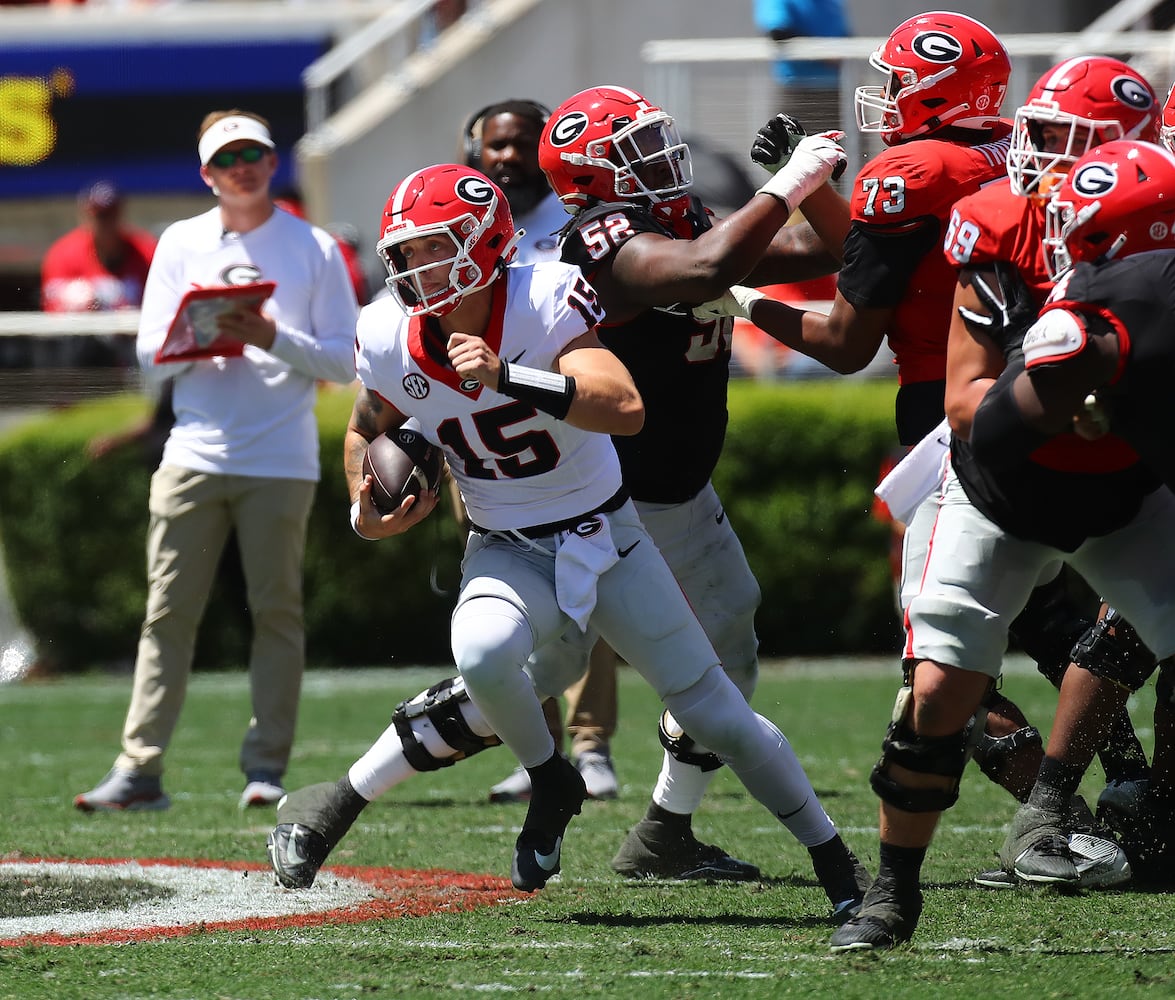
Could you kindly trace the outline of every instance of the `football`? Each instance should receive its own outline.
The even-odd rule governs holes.
[[[439,490],[443,467],[442,453],[419,432],[407,427],[401,427],[390,431],[372,440],[367,447],[363,463],[363,473],[373,478],[371,497],[376,507],[384,514],[396,511],[408,496],[418,496],[425,492],[436,494]]]

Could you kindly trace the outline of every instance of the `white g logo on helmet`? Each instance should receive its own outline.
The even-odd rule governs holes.
[[[1071,186],[1076,193],[1087,199],[1096,199],[1104,196],[1116,186],[1117,180],[1117,174],[1109,165],[1095,162],[1086,165],[1078,169],[1072,177]]]
[[[470,175],[459,179],[455,187],[455,192],[459,198],[468,203],[481,206],[490,204],[495,196],[492,187],[482,178]]]
[[[1111,92],[1118,101],[1132,108],[1139,110],[1149,109],[1153,104],[1152,96],[1146,87],[1136,78],[1124,75],[1115,78],[1111,84]]]
[[[556,121],[549,134],[549,142],[556,147],[563,147],[572,143],[586,130],[588,123],[588,115],[582,111],[571,111]]]
[[[952,36],[939,31],[931,31],[918,34],[911,43],[913,50],[923,59],[929,62],[946,64],[958,61],[963,54],[963,48],[960,42]]]

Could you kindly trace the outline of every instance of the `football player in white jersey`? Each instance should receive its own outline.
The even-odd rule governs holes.
[[[293,791],[278,805],[278,824],[268,837],[269,859],[282,885],[309,887],[324,860],[369,801],[423,768],[418,764],[441,752],[450,760],[504,741],[531,774],[532,796],[513,854],[510,878],[517,889],[533,892],[559,871],[562,836],[586,795],[582,777],[557,751],[542,717],[540,697],[565,689],[573,678],[525,670],[531,654],[570,627],[594,628],[652,685],[674,717],[724,760],[752,794],[806,846],[833,844],[839,861],[820,877],[827,895],[841,914],[859,901],[856,859],[840,839],[789,744],[776,727],[753,711],[730,679],[656,546],[645,531],[621,482],[619,462],[609,436],[639,432],[645,409],[626,368],[595,337],[600,314],[593,290],[577,268],[558,263],[508,267],[516,236],[504,195],[487,177],[465,166],[439,165],[413,173],[398,185],[386,206],[377,249],[389,271],[393,297],[365,308],[357,327],[357,369],[363,382],[346,436],[344,463],[353,499],[352,524],[362,537],[383,539],[413,528],[436,506],[428,495],[407,499],[395,513],[379,514],[361,464],[368,441],[414,416],[428,439],[442,448],[461,489],[472,525],[450,640],[461,677],[436,686],[407,708],[340,780]]]
[[[490,104],[473,113],[464,124],[461,137],[464,162],[492,179],[506,195],[517,231],[521,234],[513,262],[524,264],[560,260],[559,235],[569,217],[539,166],[538,146],[551,110],[534,100],[508,99]],[[570,742],[570,756],[584,778],[589,798],[612,799],[619,793],[609,745],[618,721],[616,655],[605,643],[599,640],[591,650],[588,672],[563,695],[566,702],[566,729]],[[520,765],[490,789],[491,802],[526,801],[531,795],[530,777]],[[550,698],[543,705],[547,723],[558,748],[564,748],[564,723],[557,698]],[[458,497],[454,507],[459,519],[464,514]]]

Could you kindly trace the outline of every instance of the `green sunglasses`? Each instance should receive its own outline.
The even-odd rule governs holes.
[[[269,150],[260,146],[248,146],[237,150],[222,150],[214,154],[209,160],[209,164],[222,169],[231,167],[239,160],[246,164],[254,164],[260,161]]]

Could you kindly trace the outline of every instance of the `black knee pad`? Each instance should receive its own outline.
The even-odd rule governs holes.
[[[684,763],[699,767],[704,772],[713,771],[723,766],[722,760],[711,751],[696,751],[697,743],[677,726],[673,732],[669,731],[666,720],[667,712],[663,712],[659,720],[658,733],[661,744],[668,753],[676,759]]]
[[[1043,747],[1041,733],[1034,726],[1026,726],[1002,737],[993,737],[984,732],[978,735],[974,748],[974,758],[981,771],[994,782],[999,782],[1015,754],[1027,747]]]
[[[894,716],[882,744],[882,755],[871,772],[870,781],[873,790],[883,801],[907,812],[939,812],[950,808],[958,799],[960,781],[971,751],[971,725],[957,733],[942,737],[929,738],[920,736],[907,727],[904,721],[912,695],[911,689],[904,687],[899,694]],[[889,774],[892,763],[912,772],[954,778],[950,788],[909,788]]]
[[[393,714],[392,721],[400,737],[405,759],[416,771],[425,772],[453,765],[458,761],[500,744],[501,740],[495,735],[482,737],[471,731],[461,712],[460,705],[470,700],[461,677],[444,679],[412,699],[400,703]],[[445,743],[456,752],[450,758],[437,758],[430,753],[417,737],[412,722],[423,717],[428,720]]]
[[[1071,660],[1071,649],[1093,624],[1093,620],[1071,595],[1064,581],[1066,573],[1062,572],[1052,581],[1034,589],[1025,607],[1010,625],[1010,631],[1026,654],[1034,660],[1038,669],[1053,685],[1058,687]]]
[[[1134,629],[1115,608],[1109,607],[1104,617],[1095,623],[1074,645],[1070,655],[1072,662],[1094,674],[1133,692],[1142,687],[1156,669],[1155,657],[1138,636]]]
[[[1156,697],[1159,704],[1175,710],[1175,657],[1171,657],[1164,660],[1159,664],[1158,677],[1156,683]]]

